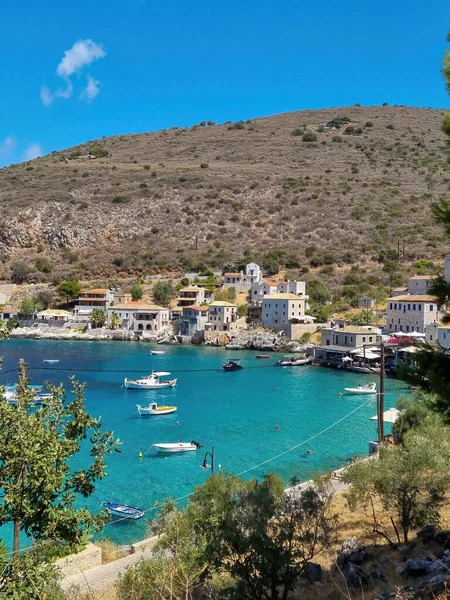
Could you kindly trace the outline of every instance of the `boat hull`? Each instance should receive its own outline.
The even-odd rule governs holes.
[[[145,513],[141,509],[134,507],[108,502],[103,502],[102,505],[105,506],[112,515],[117,517],[135,520],[139,519],[143,517]]]
[[[164,406],[154,409],[147,407],[142,407],[139,405],[137,405],[137,409],[141,417],[142,416],[157,416],[169,414],[176,412],[177,408],[176,406]]]
[[[179,443],[177,444],[152,444],[157,449],[158,453],[177,453],[195,451],[199,448],[197,446],[192,444]]]
[[[144,382],[140,383],[139,381],[125,379],[124,385],[128,389],[142,389],[146,390],[153,389],[161,389],[172,388],[176,386],[177,381],[176,379],[165,382],[155,383],[150,383]]]
[[[371,395],[377,394],[377,390],[366,390],[354,388],[345,388],[344,390],[346,395]]]
[[[271,357],[268,355],[256,355],[255,358],[258,359],[268,359]]]

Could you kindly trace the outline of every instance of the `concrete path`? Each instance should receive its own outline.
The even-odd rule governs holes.
[[[128,567],[134,565],[142,559],[151,557],[152,553],[152,549],[143,549],[143,550],[106,564],[95,567],[86,571],[75,574],[64,578],[61,583],[62,589],[66,592],[72,591],[74,595],[77,594],[82,597],[92,592],[100,592],[112,585],[117,580],[118,576],[124,573]]]

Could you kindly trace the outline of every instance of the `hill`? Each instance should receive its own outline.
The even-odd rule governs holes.
[[[288,268],[314,267],[323,264],[368,264],[397,256],[398,239],[408,261],[443,255],[443,231],[431,221],[430,204],[448,194],[450,177],[445,138],[440,128],[444,111],[404,107],[355,107],[301,111],[235,123],[203,124],[187,128],[105,138],[0,170],[0,197],[3,215],[0,231],[1,279],[9,279],[11,265],[21,258],[33,268],[35,281],[72,275],[82,278],[125,278],[140,272],[148,274],[205,264],[219,269],[243,258],[244,254],[270,263],[269,250],[284,251],[279,262]]]

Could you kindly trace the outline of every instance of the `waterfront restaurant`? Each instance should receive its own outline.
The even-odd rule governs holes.
[[[321,345],[314,348],[314,359],[316,363],[326,366],[337,368],[342,368],[363,369],[368,367],[378,369],[380,356],[377,348],[368,348],[367,345],[380,343],[382,338],[380,329],[372,326],[346,326],[342,328],[328,327],[321,329]]]

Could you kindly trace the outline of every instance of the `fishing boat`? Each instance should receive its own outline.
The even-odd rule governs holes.
[[[59,359],[43,359],[43,363],[52,364],[58,363],[60,362]]]
[[[306,365],[311,363],[312,359],[311,357],[306,357],[298,358],[291,356],[286,356],[283,358],[276,362],[276,366],[287,367],[297,366],[301,366]]]
[[[154,350],[150,350],[150,354],[153,355],[162,355],[166,353],[165,351]]]
[[[145,515],[144,511],[138,508],[129,506],[127,505],[104,501],[102,504],[112,515],[123,518],[130,519],[140,519]]]
[[[377,393],[376,382],[372,382],[364,386],[360,385],[359,385],[355,388],[345,388],[344,390],[346,395],[356,395],[371,394],[375,394]]]
[[[229,362],[222,365],[224,370],[227,371],[232,371],[244,369],[240,363],[241,359],[230,359]]]
[[[268,359],[271,357],[268,355],[256,355],[255,358],[258,359]]]
[[[143,407],[137,403],[136,407],[138,412],[140,416],[153,416],[169,414],[175,412],[178,408],[175,406],[158,406],[156,402],[151,402],[148,407]]]
[[[177,379],[163,381],[161,378],[169,376],[171,372],[152,372],[152,375],[143,376],[139,379],[133,380],[126,378],[124,380],[124,384],[126,388],[131,389],[155,389],[174,388],[177,382]]]
[[[156,448],[159,453],[176,453],[194,451],[198,450],[202,447],[199,443],[194,440],[188,443],[180,441],[176,443],[160,443],[152,444],[152,446]]]

